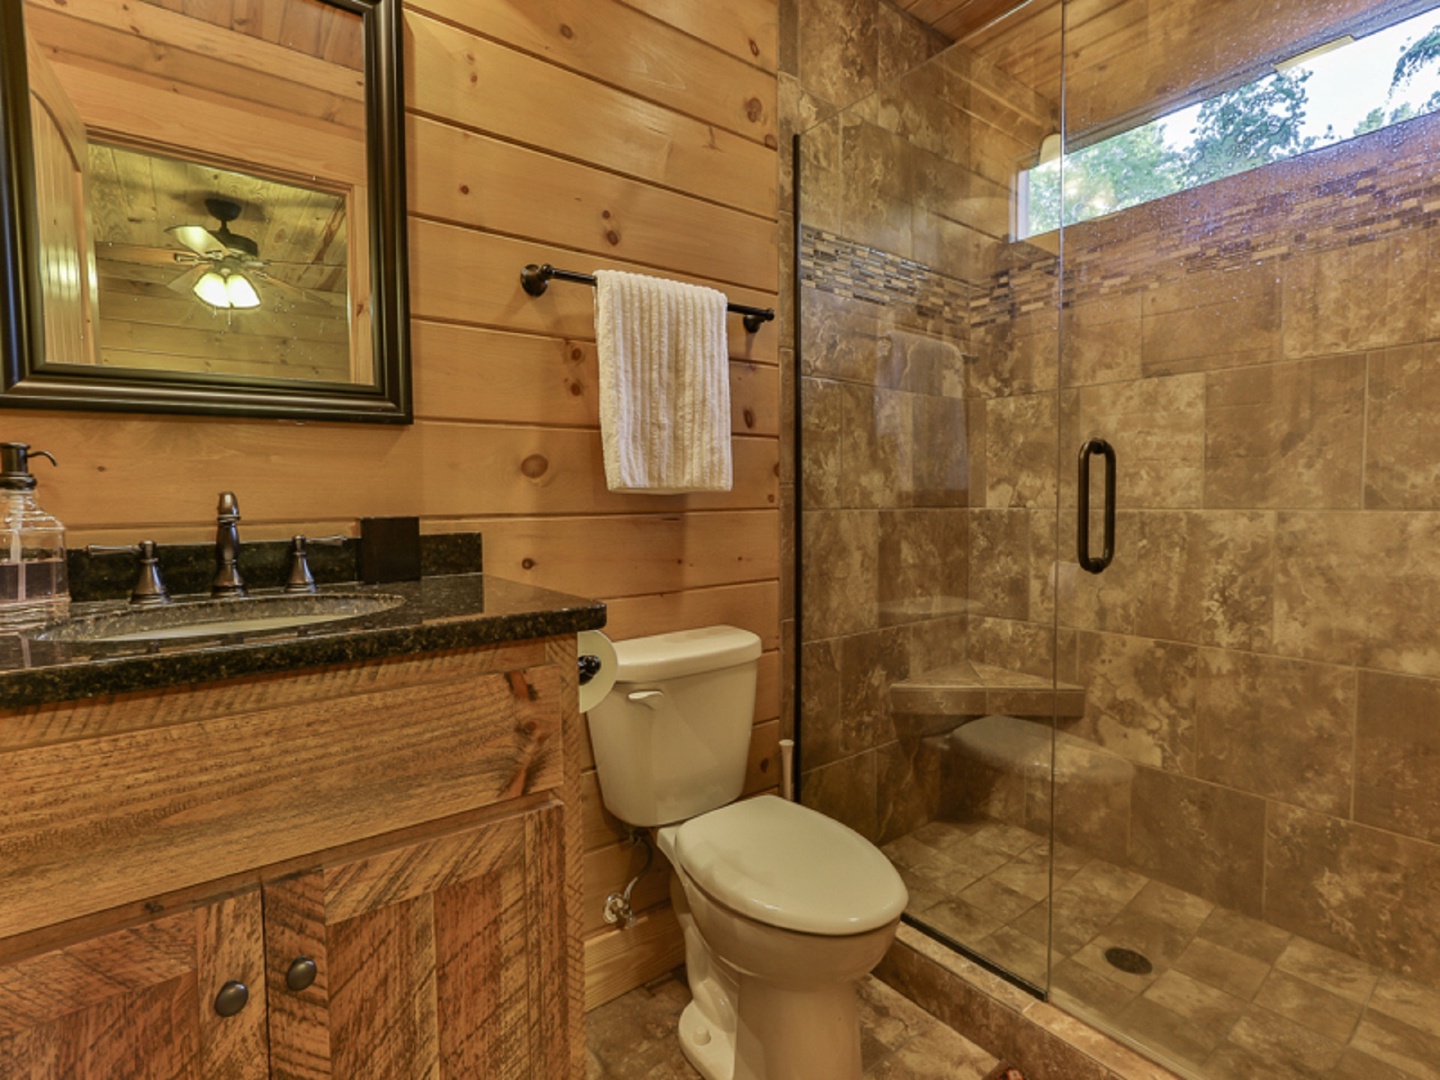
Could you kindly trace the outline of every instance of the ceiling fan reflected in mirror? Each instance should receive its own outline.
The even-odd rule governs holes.
[[[265,265],[258,257],[258,246],[253,239],[230,231],[230,223],[239,217],[243,208],[239,202],[213,196],[205,200],[206,209],[219,223],[217,230],[196,224],[177,225],[166,230],[190,251],[174,255],[176,262],[189,262],[194,269],[170,284],[180,292],[187,288],[200,300],[216,309],[252,309],[259,306],[262,300],[245,272],[259,273]]]
[[[230,224],[239,218],[244,208],[235,200],[216,196],[205,199],[205,207],[218,223],[217,229],[197,224],[176,225],[165,230],[189,250],[173,253],[173,260],[192,268],[170,283],[170,288],[182,292],[189,291],[210,307],[221,310],[245,310],[259,307],[262,300],[254,282],[258,281],[302,297],[330,301],[306,289],[287,283],[266,272],[267,262],[260,258],[258,244],[250,237],[231,231]]]

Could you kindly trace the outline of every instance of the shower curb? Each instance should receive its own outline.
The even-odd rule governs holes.
[[[894,944],[874,972],[879,979],[989,1053],[1020,1068],[1029,1080],[1184,1080],[1179,1076],[1053,1005],[1040,1000],[954,952],[911,927],[902,924]]]

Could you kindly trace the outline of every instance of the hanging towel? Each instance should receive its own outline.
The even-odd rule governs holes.
[[[618,271],[597,271],[595,299],[599,365],[600,421],[607,486],[610,490],[661,494],[732,489],[729,376],[725,295],[713,289]]]

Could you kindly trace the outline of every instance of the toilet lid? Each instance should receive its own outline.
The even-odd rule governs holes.
[[[733,911],[776,928],[836,936],[861,933],[880,928],[898,918],[909,899],[904,884],[887,858],[864,837],[824,815],[773,796],[762,796],[720,808],[684,823],[675,831],[675,853],[686,874],[710,896]]]

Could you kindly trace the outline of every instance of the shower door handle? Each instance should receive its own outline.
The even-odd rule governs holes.
[[[1080,567],[1090,573],[1100,574],[1112,563],[1114,555],[1115,527],[1116,456],[1113,446],[1103,439],[1093,437],[1083,444],[1079,453],[1078,509],[1077,518],[1077,557]],[[1097,558],[1090,555],[1090,463],[1095,454],[1103,455],[1106,463],[1104,510],[1105,539],[1103,553]]]

